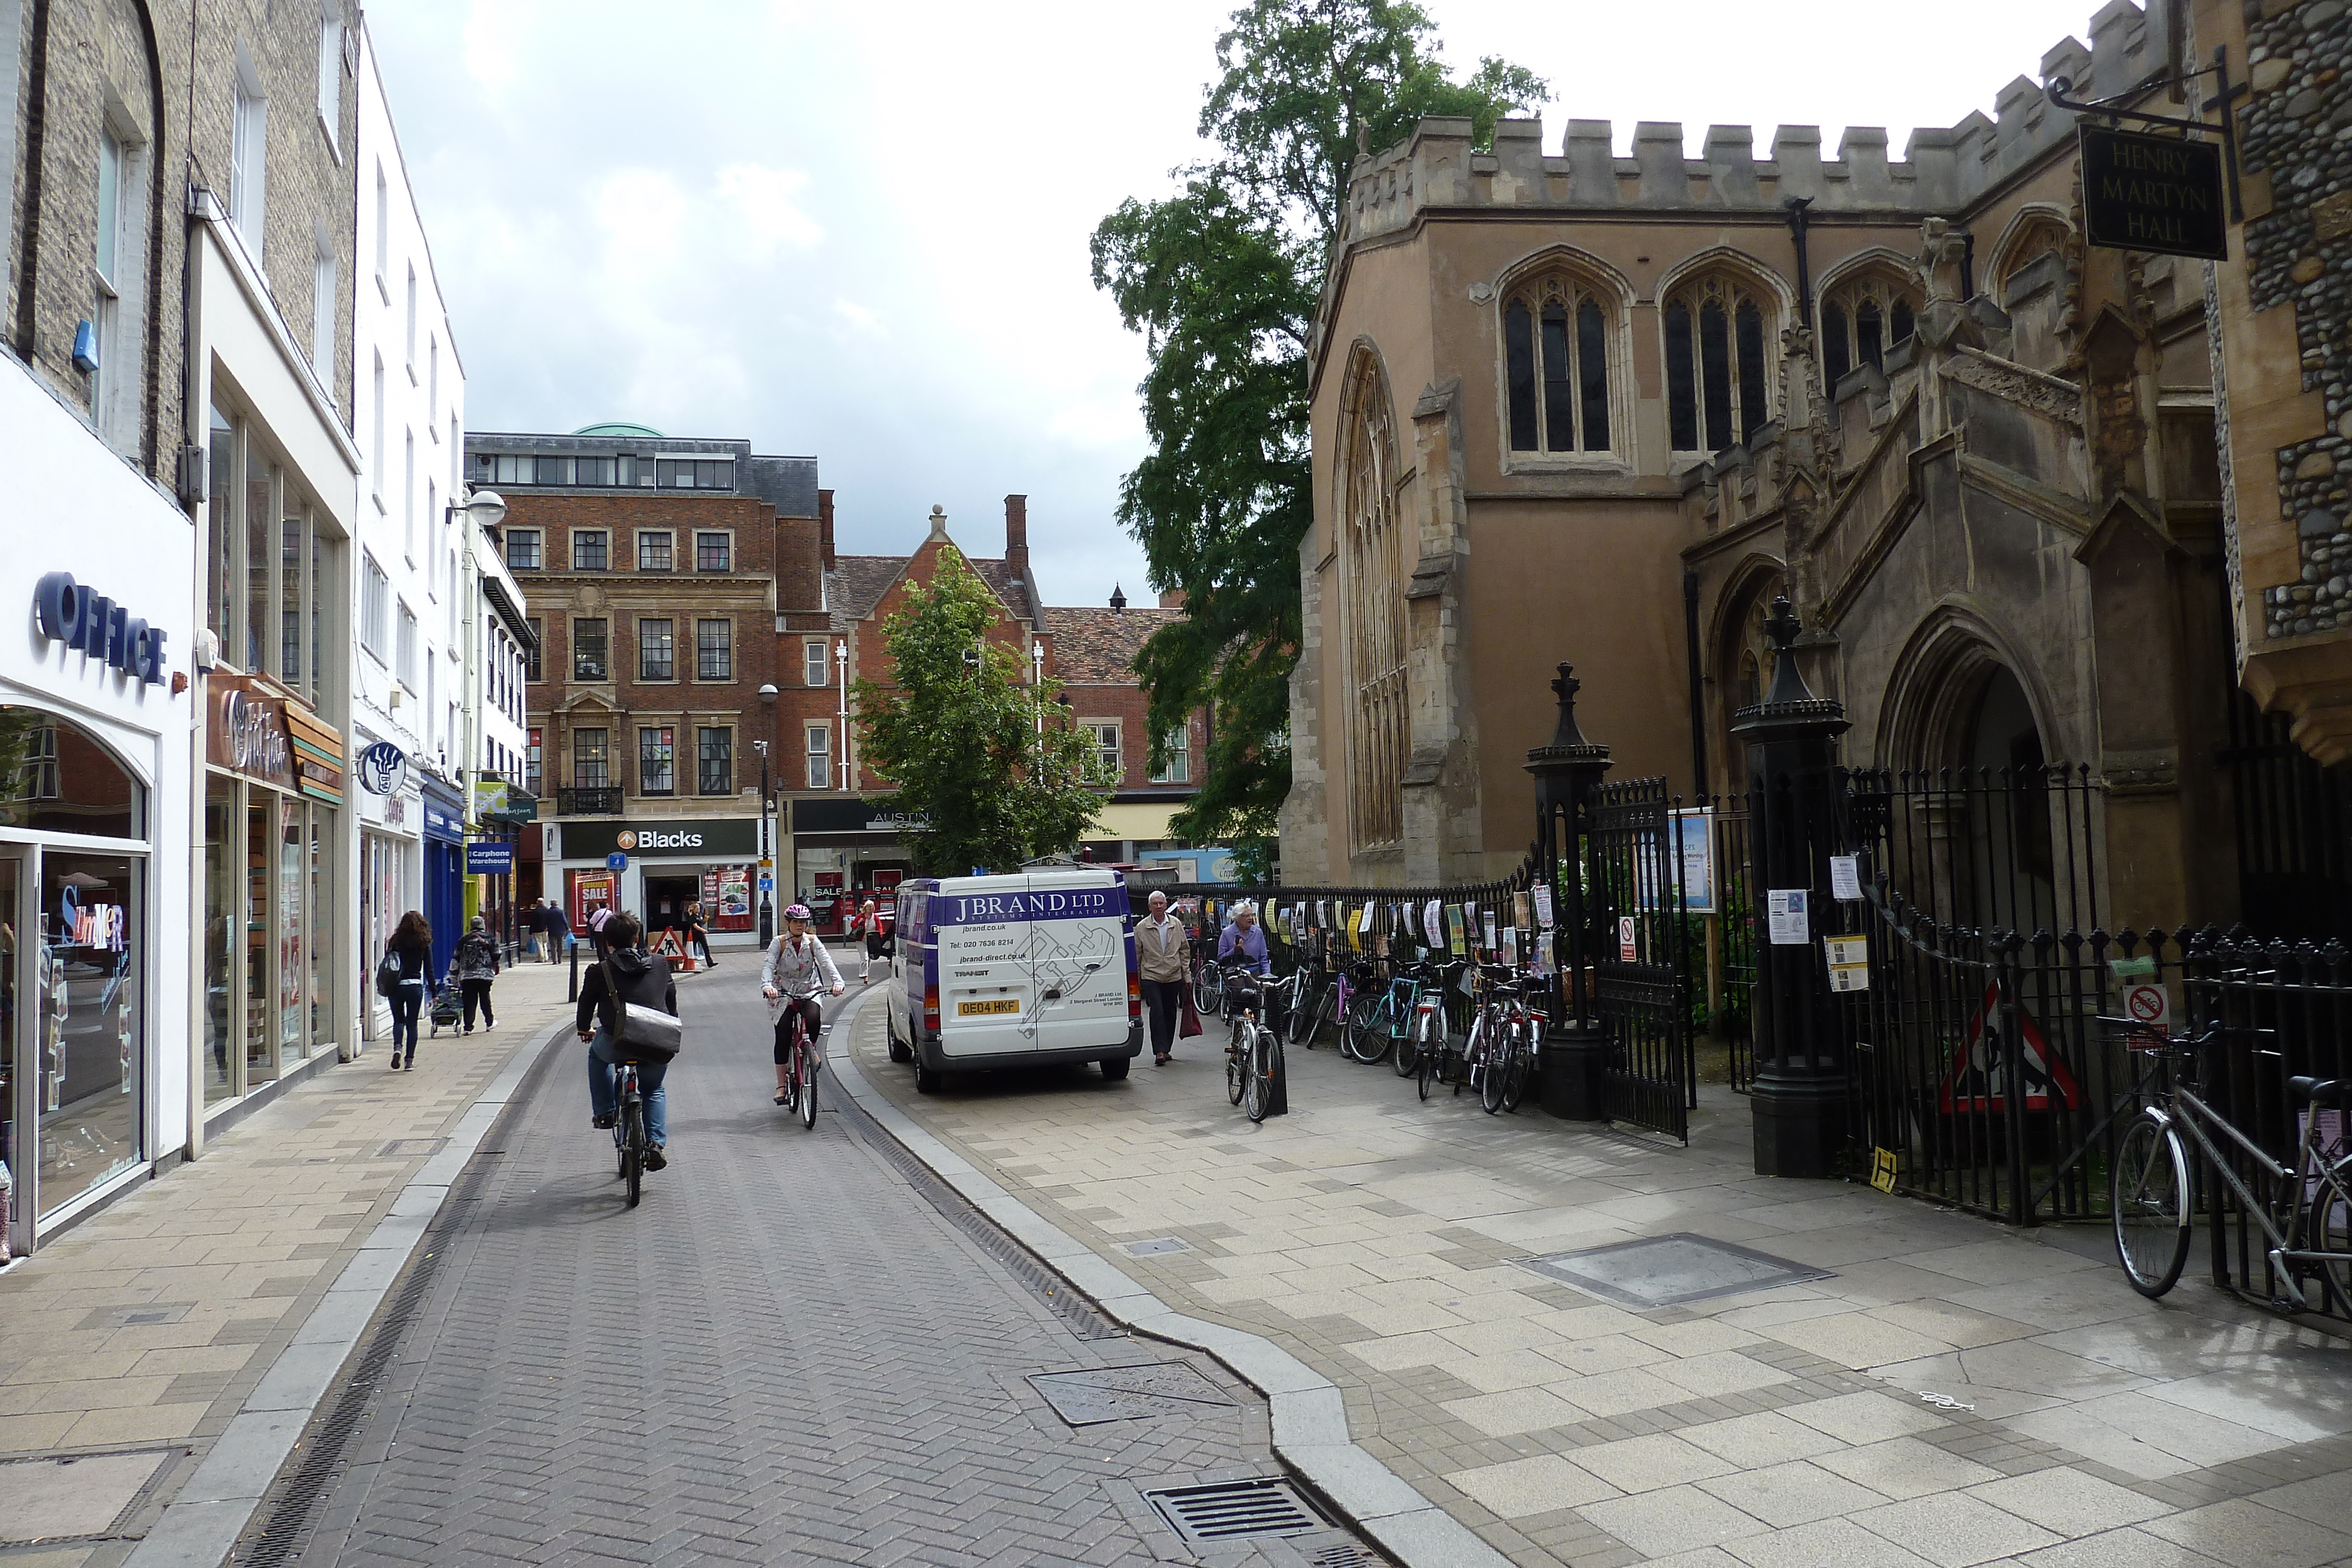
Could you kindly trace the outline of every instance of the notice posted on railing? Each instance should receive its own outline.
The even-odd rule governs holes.
[[[1769,944],[1776,946],[1811,946],[1811,938],[1808,904],[1809,889],[1772,889],[1768,892],[1768,928]]]

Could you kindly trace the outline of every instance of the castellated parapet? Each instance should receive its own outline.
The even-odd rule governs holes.
[[[1638,122],[1630,158],[1614,155],[1611,121],[1571,119],[1558,155],[1543,153],[1540,119],[1506,120],[1496,125],[1492,152],[1473,152],[1470,119],[1424,117],[1406,141],[1356,161],[1342,241],[1372,237],[1407,226],[1426,208],[1523,205],[1570,210],[1692,209],[1771,211],[1791,197],[1810,198],[1817,211],[1906,214],[1948,214],[1971,203],[2005,177],[2072,135],[2076,117],[2050,105],[2042,86],[2021,75],[1996,94],[1996,120],[1973,111],[1952,128],[1915,130],[1899,162],[1890,161],[1885,129],[1853,126],[1843,134],[1834,159],[1823,160],[1818,126],[1783,125],[1774,131],[1768,158],[1758,160],[1750,126],[1710,126],[1701,157],[1686,157],[1681,122]],[[2167,12],[2180,0],[2152,0],[2146,12],[2129,0],[2114,0],[2093,17],[2091,46],[2067,37],[2042,56],[2042,76],[2071,78],[2075,97],[2102,98],[2128,90],[2163,71]]]

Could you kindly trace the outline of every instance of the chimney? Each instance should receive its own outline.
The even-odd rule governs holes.
[[[1026,523],[1026,498],[1024,495],[1009,495],[1004,498],[1006,537],[1005,559],[1011,576],[1024,581],[1028,579],[1029,558]]]
[[[835,537],[834,492],[829,489],[820,489],[818,498],[821,562],[823,569],[831,571],[836,565]]]
[[[1181,610],[1185,605],[1185,592],[1181,588],[1161,590],[1158,595],[1158,606],[1162,609]]]

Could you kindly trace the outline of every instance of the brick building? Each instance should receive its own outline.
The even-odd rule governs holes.
[[[795,732],[797,715],[824,702],[779,667],[780,629],[822,612],[815,458],[755,455],[746,441],[667,438],[642,425],[611,423],[565,435],[478,433],[467,438],[467,479],[497,489],[509,504],[500,538],[506,561],[525,593],[541,653],[527,675],[525,787],[542,799],[541,842],[525,841],[519,897],[562,897],[576,922],[606,899],[644,915],[655,930],[680,920],[689,901],[704,901],[718,944],[756,940],[756,863],[762,848],[761,748]],[[627,862],[616,874],[606,864],[616,852]]]
[[[926,540],[907,557],[837,553],[829,500],[820,534],[833,657],[833,706],[803,719],[799,750],[807,784],[829,775],[830,789],[803,791],[791,807],[793,886],[829,911],[832,890],[887,885],[908,870],[888,789],[857,757],[855,708],[844,715],[839,686],[887,668],[886,623],[904,605],[909,588],[930,581],[941,551],[953,546],[997,599],[1002,610],[986,638],[1063,685],[1076,721],[1090,728],[1120,779],[1083,847],[1099,860],[1131,859],[1171,842],[1168,820],[1192,794],[1192,762],[1206,737],[1199,719],[1188,727],[1161,777],[1149,772],[1145,698],[1133,667],[1144,639],[1181,610],[1129,608],[1117,592],[1108,608],[1063,608],[1045,605],[1030,559],[1025,496],[1005,497],[1003,551],[998,558],[977,556],[953,544],[943,508],[934,507]],[[807,633],[794,638],[811,677],[816,674],[823,640]]]

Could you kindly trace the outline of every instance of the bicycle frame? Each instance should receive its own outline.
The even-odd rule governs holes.
[[[2352,1262],[2352,1254],[2297,1249],[2305,1214],[2320,1201],[2317,1194],[2307,1203],[2302,1190],[2305,1180],[2315,1180],[2337,1200],[2352,1204],[2352,1189],[2345,1186],[2342,1174],[2352,1163],[2352,1155],[2332,1166],[2318,1163],[2313,1154],[2320,1120],[2315,1113],[2306,1120],[2294,1166],[2284,1166],[2185,1087],[2176,1084],[2171,1091],[2175,1110],[2154,1109],[2168,1125],[2185,1130],[2207,1163],[2229,1187],[2272,1243],[2268,1256],[2275,1268],[2283,1260]],[[2204,1130],[2203,1122],[2217,1127],[2260,1166],[2265,1175],[2284,1184],[2290,1218],[2284,1232],[2273,1220],[2271,1205],[2259,1200],[2239,1178]],[[2289,1277],[2284,1281],[2300,1295],[2300,1287]]]

